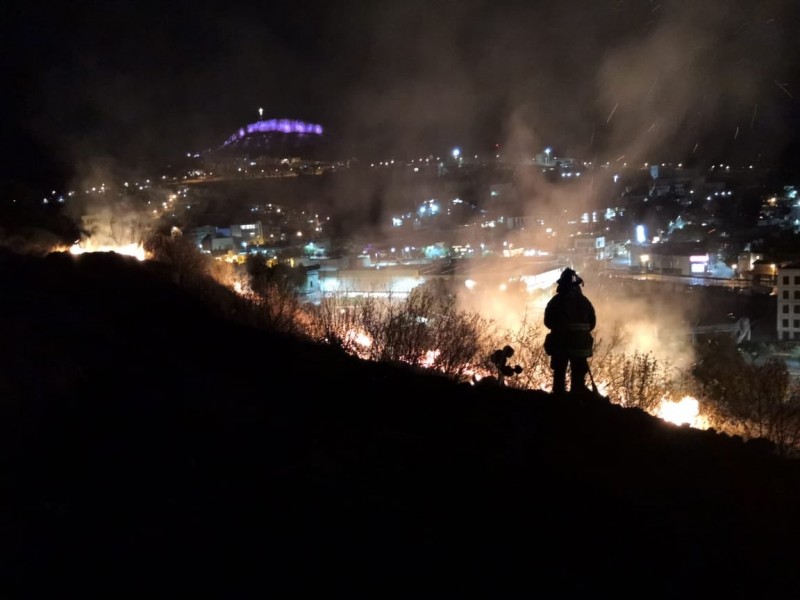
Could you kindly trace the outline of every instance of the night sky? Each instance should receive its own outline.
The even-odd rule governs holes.
[[[0,129],[4,142],[1,180],[40,180],[85,169],[95,162],[126,169],[153,169],[177,156],[219,146],[236,128],[258,119],[258,108],[264,108],[264,118],[298,119],[323,125],[342,155],[384,159],[445,152],[458,144],[469,154],[489,152],[496,144],[509,153],[529,154],[551,145],[556,155],[597,160],[697,160],[794,161],[798,125],[800,4],[794,1],[684,0],[441,1],[221,2],[27,2],[12,0],[3,3],[2,44],[5,95]]]

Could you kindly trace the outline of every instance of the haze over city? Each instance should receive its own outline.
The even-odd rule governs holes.
[[[787,0],[489,2],[484,0],[269,3],[44,3],[10,0],[0,27],[7,101],[0,115],[0,256],[2,344],[0,457],[8,495],[0,585],[15,595],[112,585],[152,589],[159,581],[224,597],[322,588],[335,595],[383,597],[396,588],[525,597],[547,588],[571,596],[625,590],[678,593],[694,590],[792,595],[797,586],[800,479],[800,120],[798,75],[800,4]],[[598,316],[586,388],[556,393],[541,317],[565,268],[577,269]]]
[[[343,2],[266,5],[234,2],[221,7],[206,3],[67,5],[13,2],[5,8],[3,50],[9,58],[5,79],[10,93],[2,117],[4,137],[16,142],[3,148],[3,179],[82,176],[98,160],[123,170],[152,169],[177,156],[214,147],[263,108],[266,115],[322,124],[335,140],[340,157],[404,158],[461,147],[470,154],[491,152],[497,143],[510,154],[525,155],[551,145],[559,155],[597,161],[661,162],[697,159],[700,163],[792,161],[798,120],[796,75],[798,6],[791,1],[745,2],[626,1],[568,2]]]
[[[794,124],[797,114],[791,65],[797,44],[790,32],[799,14],[793,3],[559,3],[374,3],[368,7],[347,3],[272,7],[236,3],[221,11],[206,5],[153,8],[122,5],[58,7],[36,16],[37,31],[30,30],[36,5],[14,3],[7,42],[19,57],[12,74],[16,95],[4,117],[17,143],[6,146],[4,192],[8,205],[40,194],[80,231],[81,251],[126,247],[143,257],[142,241],[161,227],[185,233],[207,255],[273,256],[292,252],[325,257],[346,247],[377,265],[445,258],[538,256],[540,264],[508,281],[527,280],[528,294],[552,283],[544,271],[578,264],[598,290],[602,332],[626,330],[628,351],[651,352],[686,368],[695,358],[687,332],[734,320],[761,339],[794,339],[790,324],[774,334],[770,313],[725,302],[703,315],[682,297],[652,297],[614,292],[616,283],[593,280],[610,267],[669,276],[700,274],[735,288],[775,284],[776,268],[764,275],[754,262],[789,260],[747,229],[770,222],[778,230],[794,227]],[[512,328],[541,312],[543,301],[464,293],[461,288],[459,305]],[[315,301],[352,282],[341,267],[325,267],[309,285]],[[685,256],[650,260],[649,244],[680,239],[704,245]],[[26,242],[46,251],[58,246],[48,233]],[[658,337],[673,329],[685,333],[668,344]],[[58,32],[86,25],[64,43]],[[674,265],[687,260],[685,273]]]

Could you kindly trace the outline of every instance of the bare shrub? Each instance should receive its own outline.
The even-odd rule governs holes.
[[[544,339],[547,331],[542,322],[534,322],[526,311],[518,328],[506,332],[505,336],[517,350],[515,355],[518,362],[525,367],[523,372],[507,382],[507,386],[524,389],[548,389],[552,381],[552,372],[550,368],[550,357],[544,352]]]
[[[385,324],[390,317],[391,299],[379,298],[368,296],[350,296],[346,294],[334,294],[323,299],[318,306],[308,309],[310,314],[308,333],[313,340],[337,346],[349,353],[366,360],[381,360],[385,353],[383,349]]]
[[[659,359],[651,352],[626,352],[628,336],[618,322],[603,335],[596,335],[592,358],[590,362],[593,377],[601,392],[613,401],[622,405],[640,408],[652,414],[656,413],[662,401],[677,389],[676,380],[680,378],[680,374],[669,361]]]
[[[245,294],[257,312],[260,326],[269,330],[285,333],[296,334],[300,333],[299,324],[301,320],[302,306],[296,290],[280,284],[264,285],[258,293],[252,292]]]
[[[170,267],[175,283],[185,286],[191,286],[207,276],[211,259],[199,252],[191,240],[182,235],[155,233],[145,239],[143,246],[146,252],[150,253],[153,259]]]
[[[797,453],[800,440],[800,386],[792,382],[785,363],[773,357],[758,365],[755,356],[750,360],[738,349],[733,341],[724,337],[718,337],[707,341],[701,348],[700,359],[692,371],[696,385],[711,403],[718,419],[715,424],[724,431],[741,435],[749,439],[760,438],[773,442],[777,453],[785,455]]]
[[[238,292],[245,291],[248,287],[248,283],[241,270],[234,265],[224,260],[211,260],[208,269],[208,274],[219,284]]]
[[[623,405],[640,408],[652,414],[656,413],[662,401],[674,392],[673,378],[667,365],[663,364],[649,352],[645,353],[636,351],[632,354],[624,354],[621,358],[619,371],[615,375],[615,385],[611,388],[615,397],[621,398]]]
[[[770,358],[763,364],[759,365],[752,363],[743,362],[733,375],[736,385],[732,387],[724,400],[734,416],[739,418],[747,429],[749,437],[768,437],[771,431],[775,414],[779,411],[789,393],[789,376],[785,363],[775,358]]]
[[[299,295],[299,289],[304,287],[306,279],[305,270],[301,267],[291,267],[283,263],[269,264],[258,256],[249,256],[244,266],[246,280],[240,271],[236,281],[240,282],[241,295],[249,301],[255,313],[255,318],[259,326],[269,330],[296,335],[303,334],[304,315],[305,311]]]
[[[614,391],[620,388],[620,381],[625,359],[625,350],[628,337],[620,323],[616,322],[608,332],[599,332],[594,335],[593,357],[589,359],[591,371],[596,383],[606,390],[607,395],[611,396]],[[615,395],[613,399],[621,403],[622,399]]]
[[[429,367],[461,381],[468,379],[473,371],[476,360],[493,341],[492,337],[493,323],[476,313],[459,310],[454,297],[444,297],[437,302],[434,314],[428,322],[429,335],[432,351]]]
[[[307,332],[310,338],[317,342],[338,346],[350,354],[356,355],[362,358],[369,358],[368,348],[371,344],[371,340],[367,335],[357,309],[345,296],[339,295],[323,298],[318,306],[313,307],[309,311],[310,317]]]
[[[415,365],[419,364],[424,359],[427,352],[435,350],[430,330],[427,325],[429,320],[434,317],[435,299],[432,294],[423,292],[417,293],[412,292],[405,300],[399,303],[388,303],[386,317],[381,330],[377,334],[375,339],[376,347],[379,351],[378,360],[393,362],[402,362]]]
[[[767,436],[776,446],[777,454],[787,456],[797,456],[800,452],[800,384],[792,383],[788,391],[787,396],[782,402],[774,404],[771,412]]]
[[[777,453],[782,455],[797,454],[800,438],[800,386],[792,383],[785,363],[777,358],[769,358],[762,364],[744,362],[738,366],[734,379],[735,385],[730,386],[727,396],[722,399],[722,404],[734,426],[740,430],[743,437],[751,439],[760,438],[773,443]]]
[[[465,380],[481,353],[488,344],[487,335],[491,324],[477,314],[459,311],[454,299],[424,288],[415,290],[404,299],[367,297],[351,298],[340,296],[325,298],[312,312],[311,336],[316,340],[338,345],[348,352],[369,360],[389,362],[399,362],[436,370],[458,380]]]

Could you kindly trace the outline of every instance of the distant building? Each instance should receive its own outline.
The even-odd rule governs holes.
[[[204,252],[211,253],[224,252],[235,248],[235,241],[231,235],[230,228],[223,228],[209,225],[198,227],[193,229],[190,233],[199,249]]]
[[[800,340],[800,263],[792,263],[778,267],[777,282],[777,336],[779,340]]]
[[[498,218],[497,222],[504,224],[507,229],[512,230],[523,230],[528,229],[540,222],[540,219],[534,216],[528,215],[517,215],[515,216],[502,216]]]
[[[535,260],[522,258],[458,259],[420,264],[401,264],[379,267],[366,265],[370,262],[366,259],[361,267],[356,264],[342,265],[338,268],[323,265],[318,274],[318,286],[323,294],[350,296],[378,296],[404,299],[416,286],[439,279],[457,288],[462,287],[472,291],[504,291],[508,285],[519,284],[530,293],[552,287],[558,278],[563,267],[553,260]]]
[[[257,222],[242,224],[230,225],[231,236],[236,239],[241,243],[243,242],[248,245],[255,244],[264,244],[264,237],[262,225],[261,221],[255,221]]]
[[[229,237],[218,237],[210,240],[210,252],[214,253],[223,252],[237,249],[233,238]]]
[[[775,261],[761,258],[753,261],[751,273],[753,287],[765,291],[774,289],[777,284],[778,265]]]
[[[420,277],[420,268],[415,266],[410,267],[398,265],[384,268],[368,268],[342,269],[334,272],[326,271],[318,273],[319,287],[325,294],[340,294],[346,296],[376,296],[400,298],[405,298],[412,289],[423,283],[424,280]]]
[[[578,236],[573,239],[573,254],[575,260],[603,260],[607,257],[605,252],[606,244],[605,236],[595,236],[587,235],[585,236]]]
[[[715,257],[709,253],[704,245],[697,243],[675,244],[662,244],[634,245],[630,248],[631,256],[630,261],[631,267],[637,267],[646,272],[655,272],[667,275],[690,276],[708,276],[714,270]]]
[[[221,227],[208,225],[195,228],[191,233],[195,240],[198,247],[205,252],[216,253],[232,250],[240,250],[246,247],[257,246],[264,243],[264,236],[261,221],[252,223],[232,225],[228,227]]]
[[[764,259],[763,255],[754,253],[749,250],[738,255],[737,259],[736,268],[741,276],[746,276],[752,274],[756,262]]]

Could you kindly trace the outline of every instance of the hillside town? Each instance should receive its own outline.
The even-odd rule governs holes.
[[[686,335],[730,332],[740,341],[791,342],[800,338],[800,252],[794,242],[800,230],[800,203],[794,181],[763,165],[714,165],[706,169],[680,163],[632,164],[622,161],[598,164],[558,155],[550,146],[533,156],[506,155],[500,146],[480,155],[457,147],[438,155],[360,161],[326,156],[323,129],[318,125],[272,119],[252,123],[230,136],[218,150],[191,154],[146,180],[116,183],[92,180],[81,189],[52,194],[41,201],[68,210],[73,203],[84,207],[79,246],[137,244],[146,230],[165,228],[191,239],[199,251],[217,259],[240,264],[251,258],[303,267],[307,275],[299,294],[313,304],[330,295],[404,297],[417,286],[436,281],[461,294],[546,294],[566,265],[578,269],[591,282],[648,294],[712,293],[726,300],[686,322]],[[756,298],[759,314],[750,314],[739,306]]]

